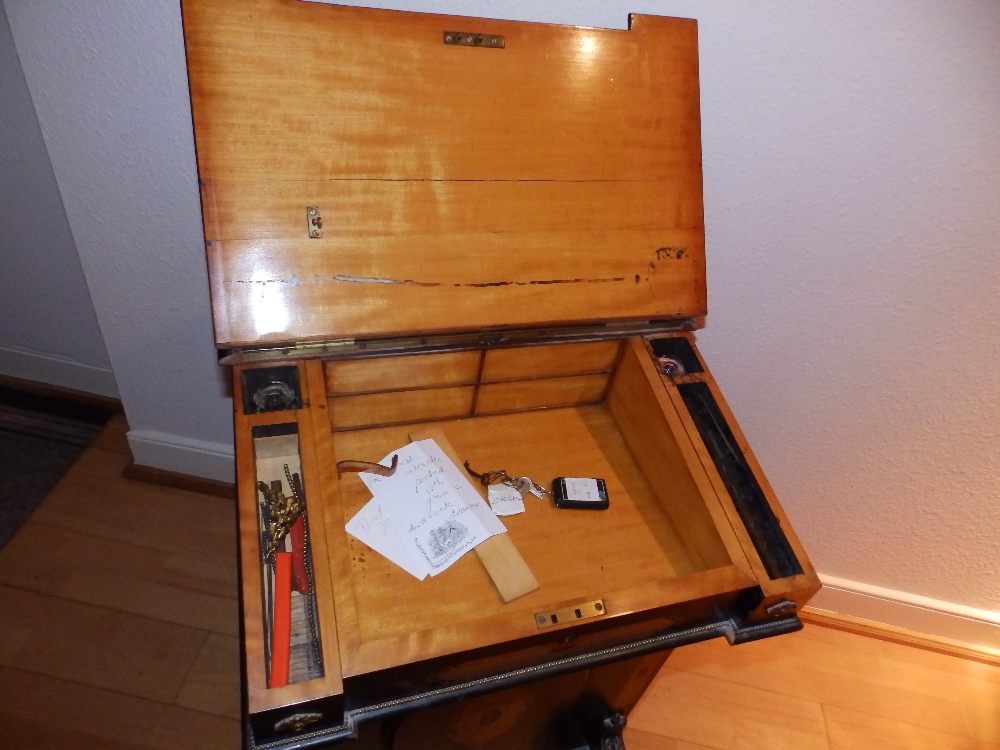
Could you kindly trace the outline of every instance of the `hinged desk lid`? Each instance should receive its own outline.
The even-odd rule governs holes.
[[[217,343],[229,346],[615,320],[642,320],[703,315],[706,309],[696,22],[634,15],[629,32],[341,7],[297,0],[184,0],[184,18]]]

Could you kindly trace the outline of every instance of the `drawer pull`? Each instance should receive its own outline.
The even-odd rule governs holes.
[[[778,617],[795,612],[797,608],[797,604],[793,601],[785,599],[777,602],[765,608],[765,610],[768,615],[774,617]]]
[[[277,722],[274,727],[276,731],[291,731],[296,733],[300,732],[309,725],[313,724],[322,719],[322,714],[313,712],[303,712],[285,718]]]

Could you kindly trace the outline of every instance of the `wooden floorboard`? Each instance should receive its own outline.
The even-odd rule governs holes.
[[[121,472],[129,460],[124,417],[115,417],[0,555],[0,748],[139,750],[183,748],[225,750],[239,747],[239,659],[237,635],[235,506],[231,500],[122,479]],[[630,717],[625,739],[630,750],[750,750],[801,749],[1000,750],[1000,667],[817,625],[809,625],[800,633],[734,647],[717,640],[676,650]]]
[[[807,626],[802,632],[731,648],[725,641],[716,640],[676,650],[629,719],[629,728],[663,738],[698,743],[717,749],[794,748],[960,748],[1000,750],[1000,668],[890,642],[816,626]]]
[[[233,501],[122,479],[121,472],[130,461],[124,417],[115,416],[0,554],[0,748],[107,749],[198,748],[220,750],[239,747],[239,672],[235,513]]]

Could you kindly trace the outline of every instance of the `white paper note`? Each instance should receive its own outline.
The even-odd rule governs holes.
[[[524,512],[525,508],[523,498],[519,492],[514,488],[508,485],[500,483],[488,486],[488,497],[489,503],[494,513],[498,516],[505,516],[518,514]]]
[[[506,529],[468,481],[434,441],[429,439],[410,444],[388,455],[381,463],[388,463],[394,453],[398,455],[397,471],[390,478],[363,472],[359,476],[379,502],[382,515],[390,520],[401,542],[432,576],[441,572],[482,541]],[[417,569],[398,563],[418,576]],[[349,528],[349,532],[368,542]]]
[[[593,502],[597,503],[602,502],[607,498],[601,496],[596,479],[590,478],[573,478],[565,477],[566,498],[575,501]]]
[[[471,483],[467,475],[452,462],[433,439],[426,439],[413,444],[418,446],[428,457],[433,459],[442,469],[445,480],[459,495],[470,508],[478,520],[488,532],[488,536],[506,532],[506,528],[491,510],[477,490]]]
[[[384,509],[382,500],[374,496],[344,527],[352,535],[394,563],[421,580],[427,577],[430,572],[429,567],[400,533],[394,521]]]

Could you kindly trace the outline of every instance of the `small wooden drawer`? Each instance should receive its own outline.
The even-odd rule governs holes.
[[[474,386],[451,387],[331,397],[328,399],[333,431],[368,426],[427,421],[467,416],[471,415]]]
[[[357,393],[393,390],[402,390],[432,386],[441,386],[473,383],[477,378],[481,355],[478,351],[417,355],[355,360],[329,361],[324,364],[328,394]]]
[[[601,402],[609,377],[608,373],[583,375],[497,383],[484,383],[480,387],[476,408],[476,414],[485,414]]]
[[[491,350],[486,352],[482,376],[483,381],[517,380],[547,376],[609,371],[613,368],[620,346],[620,341],[605,341],[601,342],[525,347]]]

